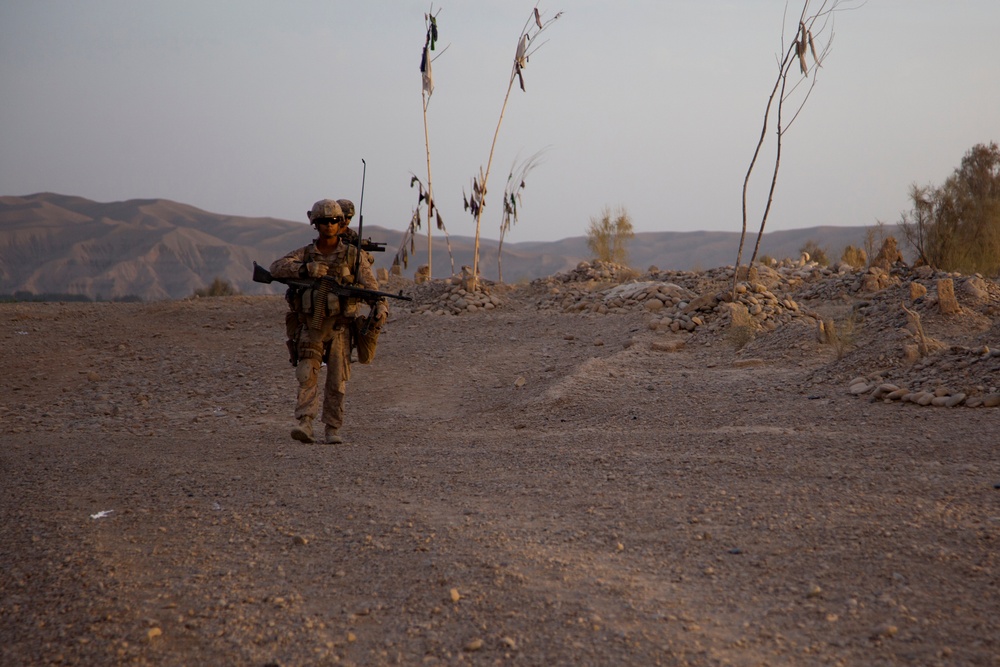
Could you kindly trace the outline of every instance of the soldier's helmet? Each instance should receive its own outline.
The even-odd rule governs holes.
[[[340,206],[346,218],[350,221],[354,216],[355,212],[355,208],[353,202],[347,199],[340,199],[336,201]]]
[[[308,219],[312,222],[319,219],[340,217],[344,216],[344,212],[336,200],[328,199],[323,199],[315,203],[307,214]]]

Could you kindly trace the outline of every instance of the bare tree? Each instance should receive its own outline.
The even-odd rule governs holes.
[[[469,196],[463,192],[465,210],[470,212],[475,218],[476,223],[471,288],[478,289],[481,217],[486,204],[487,183],[502,121],[514,82],[518,81],[522,91],[525,90],[523,71],[527,66],[530,58],[544,43],[536,44],[539,37],[554,21],[561,17],[562,12],[557,12],[551,19],[543,20],[537,4],[523,27],[518,40],[508,86],[498,120],[485,170],[480,166],[479,174],[473,177]]]
[[[775,157],[765,208],[762,215],[755,247],[748,265],[752,265],[757,256],[767,219],[771,209],[779,171],[783,137],[798,117],[816,84],[818,73],[831,50],[834,37],[833,18],[836,12],[856,7],[848,7],[844,0],[823,0],[818,10],[810,14],[810,0],[805,0],[799,19],[794,39],[786,48],[784,31],[782,35],[782,49],[779,55],[777,77],[766,104],[760,136],[744,180],[742,195],[742,231],[736,263],[736,272],[734,276],[734,288],[739,277],[743,250],[747,231],[748,211],[747,199],[750,179],[771,127],[771,111],[777,111],[774,128],[776,140]],[[791,114],[786,121],[786,104],[792,105]]]
[[[439,229],[443,229],[443,223],[436,209],[433,193],[428,119],[427,112],[430,99],[434,89],[434,82],[432,70],[432,61],[431,52],[435,50],[438,36],[437,14],[435,14],[431,5],[430,11],[424,15],[426,32],[420,67],[422,82],[422,100],[423,120],[427,169],[427,177],[426,192],[421,182],[421,200],[426,200],[428,226],[427,231],[427,261],[429,276],[433,276],[432,251],[432,230],[431,219],[436,216]],[[411,229],[414,222],[411,218]],[[411,178],[411,188],[414,182]]]

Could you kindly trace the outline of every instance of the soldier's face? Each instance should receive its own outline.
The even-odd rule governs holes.
[[[329,218],[317,219],[314,224],[320,236],[324,238],[332,238],[338,236],[346,226],[346,218],[339,216],[334,218]]]

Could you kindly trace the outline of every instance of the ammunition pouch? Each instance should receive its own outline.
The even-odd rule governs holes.
[[[354,319],[351,324],[351,336],[352,344],[357,351],[358,357],[358,362],[362,364],[368,364],[372,362],[375,356],[380,331],[380,327],[370,326],[366,326],[368,322],[368,318],[359,318]]]

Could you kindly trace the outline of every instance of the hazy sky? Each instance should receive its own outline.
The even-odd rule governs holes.
[[[418,194],[408,186],[411,172],[427,180],[419,64],[429,3],[409,1],[256,0],[0,0],[0,195],[22,195],[48,191],[105,201],[163,197],[220,213],[305,221],[305,210],[322,197],[349,197],[360,203],[363,158],[367,164],[364,221],[402,230],[408,222]],[[785,4],[784,0],[544,0],[543,17],[565,12],[543,35],[549,40],[528,62],[524,94],[515,85],[500,131],[481,234],[498,238],[504,182],[514,161],[546,148],[543,161],[528,177],[519,221],[508,241],[556,240],[585,234],[588,221],[605,207],[626,206],[638,231],[740,230],[742,181],[761,130],[765,102],[776,77]],[[1000,140],[1000,0],[869,0],[864,6],[835,15],[833,49],[801,116],[785,137],[778,188],[768,230],[897,221],[911,183],[942,183],[974,144]],[[475,222],[462,208],[462,190],[487,159],[507,85],[517,38],[534,5],[506,0],[441,0],[434,3],[440,34],[434,70],[436,88],[428,109],[435,195],[450,234],[472,235]],[[751,200],[750,228],[756,230],[764,202],[759,186]],[[773,158],[765,155],[755,182],[766,185]],[[788,7],[789,25],[803,6],[794,0]]]

